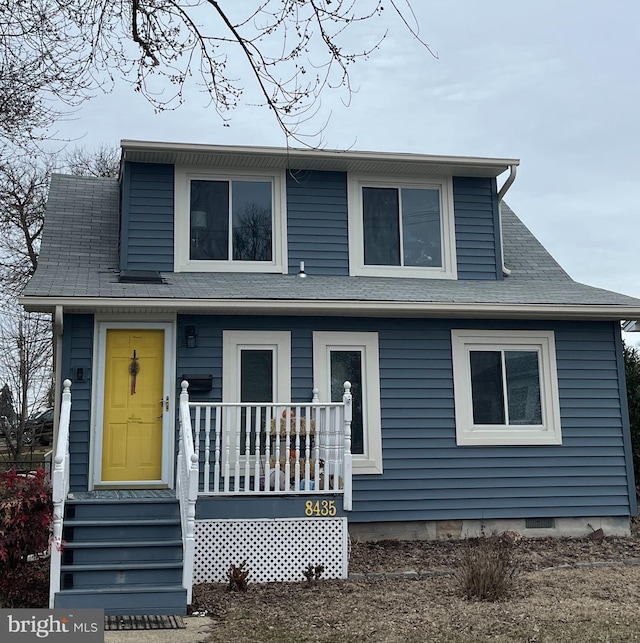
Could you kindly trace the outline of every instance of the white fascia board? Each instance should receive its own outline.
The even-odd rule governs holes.
[[[246,314],[347,315],[358,317],[366,316],[389,317],[459,317],[480,318],[606,320],[612,321],[640,317],[640,307],[605,305],[505,304],[377,301],[286,300],[242,299],[199,299],[72,297],[53,298],[43,297],[22,297],[19,302],[29,311],[53,311],[57,305],[62,306],[68,311],[97,311],[122,310],[180,312],[184,311]]]
[[[150,141],[125,140],[121,141],[123,160],[145,161],[144,154],[167,156],[162,162],[179,162],[180,154],[199,155],[216,154],[259,157],[277,167],[294,167],[306,161],[321,161],[335,164],[336,168],[349,169],[350,164],[376,164],[385,163],[391,166],[405,164],[444,166],[450,167],[453,175],[457,168],[493,168],[490,174],[497,176],[510,167],[519,165],[519,159],[438,155],[429,155],[409,153],[378,152],[368,151],[307,149],[251,146],[236,146]]]

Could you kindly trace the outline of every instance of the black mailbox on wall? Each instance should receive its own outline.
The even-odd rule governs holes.
[[[181,380],[181,381],[185,380],[189,382],[188,393],[206,393],[212,391],[212,386],[213,376],[210,374],[183,374]]]

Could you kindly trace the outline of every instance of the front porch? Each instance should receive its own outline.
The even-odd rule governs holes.
[[[103,607],[107,614],[182,614],[190,602],[194,582],[225,582],[228,568],[246,562],[251,582],[304,580],[303,571],[310,565],[323,567],[323,578],[346,578],[348,557],[348,526],[345,512],[351,509],[351,388],[347,382],[342,403],[320,403],[317,398],[306,404],[278,403],[221,403],[189,401],[188,382],[182,382],[178,414],[178,449],[174,489],[116,488],[69,492],[69,422],[71,410],[71,381],[65,380],[53,468],[54,523],[51,550],[50,607]]]

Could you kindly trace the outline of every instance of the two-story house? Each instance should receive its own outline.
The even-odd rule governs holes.
[[[228,567],[246,560],[253,581],[301,579],[307,565],[324,564],[326,578],[347,574],[348,538],[454,538],[509,528],[526,535],[583,535],[601,526],[607,535],[627,533],[636,508],[619,320],[640,319],[640,300],[573,282],[501,199],[513,180],[518,160],[122,141],[121,179],[53,176],[38,268],[21,299],[27,309],[54,313],[57,386],[62,398],[53,476],[56,511],[52,565],[51,606],[105,608],[108,613],[184,613],[194,581],[223,580]]]

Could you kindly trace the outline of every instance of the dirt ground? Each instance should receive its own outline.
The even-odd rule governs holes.
[[[640,640],[640,538],[637,533],[631,539],[607,538],[599,542],[587,539],[523,539],[514,544],[519,569],[514,586],[505,600],[493,604],[463,599],[455,575],[466,542],[386,542],[352,544],[349,569],[356,573],[375,573],[374,577],[355,581],[317,581],[312,583],[250,584],[246,593],[227,591],[225,585],[201,585],[194,589],[194,607],[206,612],[206,618],[211,619],[211,643],[298,643],[303,642],[360,643],[419,643],[625,643]],[[377,573],[399,571],[437,572],[417,579],[380,578]],[[588,568],[584,563],[606,563]]]

